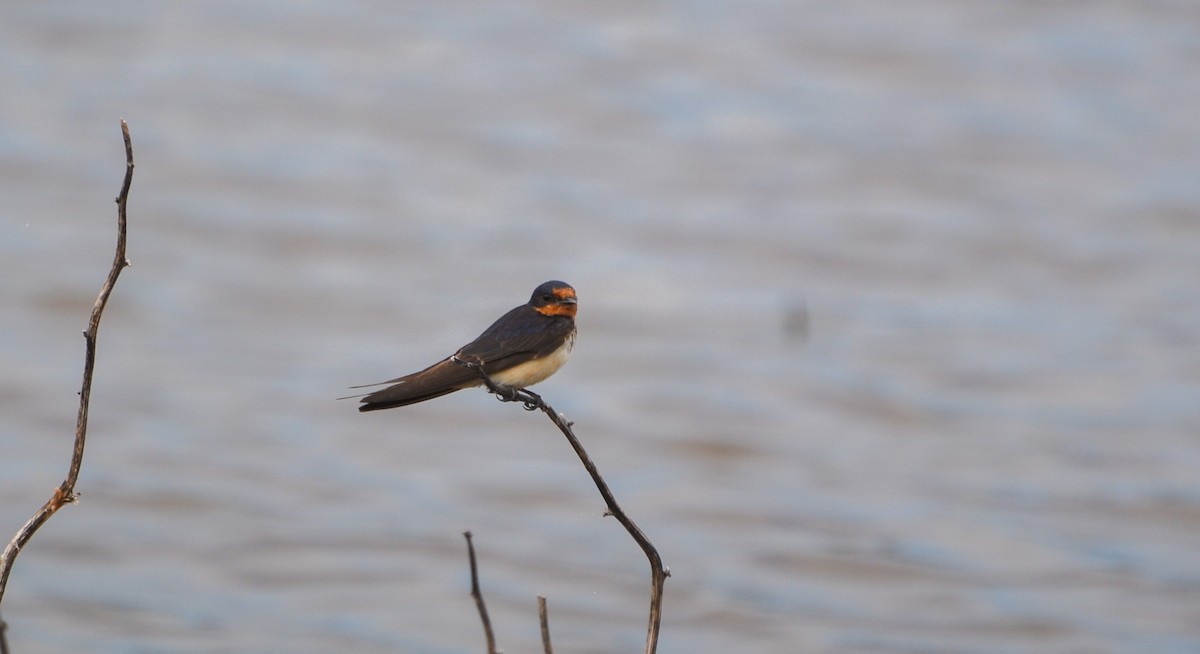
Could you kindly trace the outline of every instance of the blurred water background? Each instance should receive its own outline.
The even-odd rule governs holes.
[[[344,388],[413,371],[455,350],[546,279],[564,278],[580,291],[579,339],[572,362],[538,390],[570,419],[625,508],[652,538],[670,567],[660,652],[1200,652],[1200,6],[1192,2],[663,2],[71,2],[6,4],[0,11],[0,536],[8,539],[64,476],[70,454],[86,318],[111,259],[123,158],[118,118],[130,121],[138,167],[129,204],[129,258],[102,326],[81,504],[58,513],[19,558],[2,608],[14,652],[482,652],[461,531],[473,530],[499,645],[508,652],[539,652],[535,595],[547,595],[557,652],[640,652],[649,576],[643,555],[611,517],[565,442],[545,418],[470,391],[400,410],[358,415]]]

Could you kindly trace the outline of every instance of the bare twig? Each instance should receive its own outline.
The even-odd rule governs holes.
[[[537,394],[529,390],[499,386],[490,378],[477,361],[467,361],[453,356],[454,362],[476,371],[490,391],[502,401],[522,403],[526,410],[542,410],[560,430],[568,440],[596,485],[608,508],[608,515],[615,517],[642,549],[651,566],[651,583],[650,606],[645,654],[655,654],[661,620],[661,608],[665,582],[670,573],[669,569],[664,567],[658,551],[645,535],[620,507],[607,484],[573,432],[571,423],[558,413]]]
[[[62,506],[76,501],[78,497],[74,490],[81,467],[86,437],[89,404],[99,324],[110,294],[120,273],[129,263],[126,258],[126,206],[134,168],[131,140],[127,123],[122,119],[121,125],[126,155],[126,171],[120,192],[116,199],[118,210],[118,230],[116,250],[112,266],[93,307],[88,327],[84,332],[85,342],[85,359],[73,454],[66,479],[54,490],[50,499],[21,528],[0,555],[0,600],[1,602],[15,558],[37,530]]]
[[[548,619],[547,604],[546,597],[538,595],[539,618],[542,640],[544,648],[544,654],[553,654],[550,637]]]
[[[472,539],[472,534],[469,530],[463,533],[467,543],[471,577],[471,594],[475,601],[485,633],[488,654],[499,654],[495,644],[495,640],[486,606],[480,588],[478,577],[476,557]]]

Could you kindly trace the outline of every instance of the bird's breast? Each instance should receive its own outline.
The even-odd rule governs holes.
[[[576,333],[572,332],[560,347],[546,356],[525,362],[491,375],[492,380],[503,386],[518,388],[525,388],[545,380],[559,370],[567,361],[573,348]]]

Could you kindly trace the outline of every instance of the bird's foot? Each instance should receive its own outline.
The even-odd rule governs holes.
[[[543,405],[543,401],[540,395],[526,389],[519,389],[523,396],[521,399],[523,402],[524,409],[528,411],[534,411],[538,409]]]
[[[519,401],[521,389],[520,388],[498,385],[493,389],[489,389],[492,393],[496,395],[497,399],[502,402],[512,402]]]
[[[542,401],[540,395],[523,388],[503,386],[498,386],[491,390],[500,402],[521,402],[527,411],[533,411],[538,409]]]

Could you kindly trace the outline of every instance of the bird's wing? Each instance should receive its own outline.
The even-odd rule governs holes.
[[[495,323],[476,339],[458,351],[455,356],[466,361],[483,362],[484,370],[489,374],[515,366],[528,361],[549,355],[559,347],[573,328],[572,320],[547,319],[527,306],[512,310]]]

